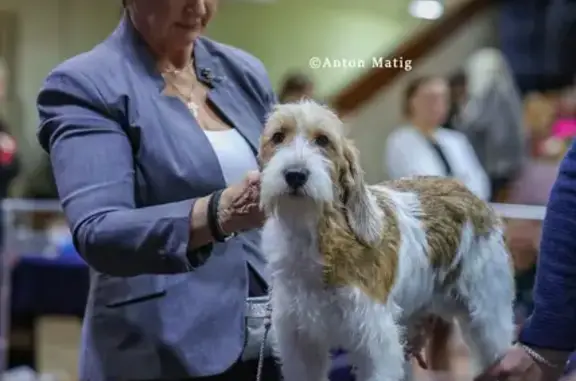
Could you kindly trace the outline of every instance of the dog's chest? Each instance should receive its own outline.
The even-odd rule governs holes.
[[[295,231],[280,229],[278,225],[271,223],[265,226],[263,233],[263,247],[269,254],[269,266],[272,276],[272,298],[276,300],[277,308],[284,310],[298,320],[303,327],[311,327],[316,334],[324,336],[332,334],[341,328],[346,311],[350,309],[350,290],[346,288],[336,288],[327,286],[324,280],[324,265],[318,249],[318,242],[314,229],[303,229]]]
[[[336,289],[318,285],[318,283],[312,284],[301,279],[294,279],[294,280],[283,283],[284,292],[290,302],[286,304],[290,306],[293,315],[299,323],[300,326],[305,328],[312,336],[317,336],[318,340],[325,340],[330,337],[330,343],[333,348],[340,347],[344,345],[348,342],[347,338],[349,324],[347,320],[350,314],[356,310],[356,306],[352,303],[350,298],[352,291],[348,288],[340,288]]]

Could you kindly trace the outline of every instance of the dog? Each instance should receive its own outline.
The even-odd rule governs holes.
[[[513,314],[514,287],[511,258],[506,248],[500,220],[488,204],[478,198],[456,180],[433,177],[416,177],[369,186],[365,182],[356,147],[345,137],[343,123],[333,111],[312,101],[303,101],[298,103],[277,105],[268,118],[260,143],[259,159],[261,164],[261,206],[267,215],[262,234],[262,250],[267,255],[271,278],[271,318],[275,349],[285,381],[328,381],[330,349],[341,348],[348,352],[358,381],[400,381],[411,377],[405,348],[419,323],[430,315],[457,320],[475,363],[473,373],[478,374],[496,361],[511,345],[514,333]]]

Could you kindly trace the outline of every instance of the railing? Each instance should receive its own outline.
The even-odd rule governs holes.
[[[419,61],[435,50],[440,44],[448,39],[459,29],[463,27],[473,18],[491,5],[496,4],[499,0],[469,0],[455,6],[443,17],[430,24],[429,26],[418,31],[399,46],[391,53],[386,55],[392,59],[396,57],[401,57],[405,60]],[[406,72],[401,70],[384,70],[373,68],[345,88],[331,100],[331,104],[340,115],[349,114],[371,99],[377,94],[385,89]]]

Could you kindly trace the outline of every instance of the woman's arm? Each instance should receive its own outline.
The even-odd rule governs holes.
[[[534,347],[562,351],[573,351],[576,347],[576,144],[572,145],[560,167],[558,177],[551,192],[543,227],[534,293],[534,302],[535,306],[533,314],[527,321],[520,334],[520,341]]]
[[[176,202],[142,208],[137,207],[134,197],[135,186],[132,147],[126,133],[115,120],[115,115],[107,107],[96,87],[80,73],[57,71],[49,76],[39,94],[37,104],[41,122],[38,136],[41,144],[50,156],[59,193],[67,219],[70,224],[76,247],[90,265],[99,271],[118,276],[132,276],[147,273],[173,273],[189,271],[202,264],[211,249],[210,244],[212,237],[207,222],[207,206],[209,197],[183,200]]]

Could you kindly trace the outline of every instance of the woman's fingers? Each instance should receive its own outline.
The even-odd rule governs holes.
[[[261,175],[259,171],[249,171],[246,176],[246,183],[248,186],[253,185],[259,185]]]
[[[477,377],[474,381],[493,381],[497,380],[518,381],[539,381],[541,377],[541,372],[539,367],[525,350],[520,347],[513,347],[508,352],[499,362],[487,370],[481,375]]]

